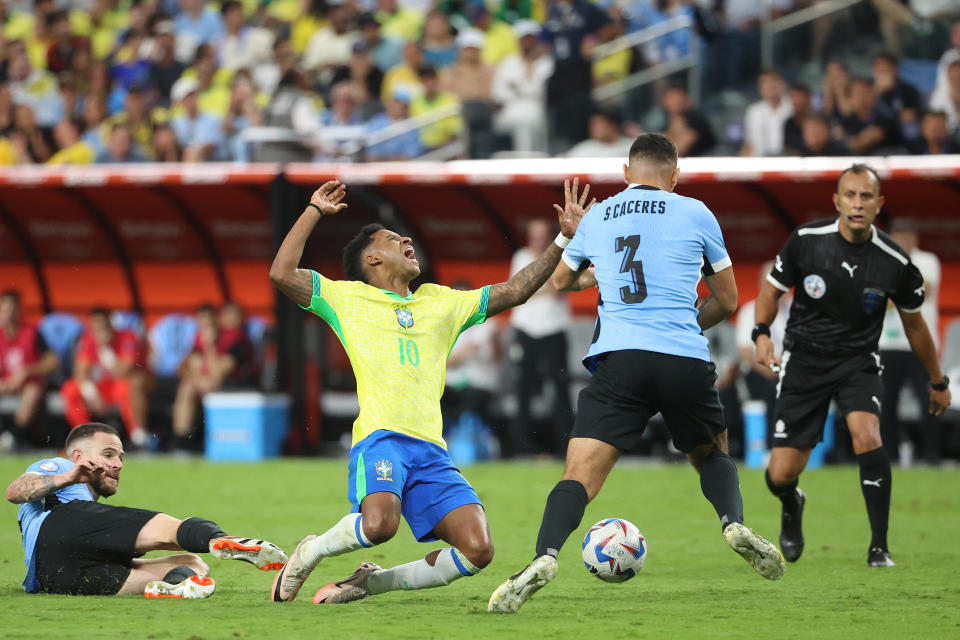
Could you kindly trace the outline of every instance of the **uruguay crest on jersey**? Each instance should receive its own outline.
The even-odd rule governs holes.
[[[413,327],[414,323],[413,313],[405,306],[395,306],[394,309],[397,317],[397,321],[400,326],[405,329],[409,329]]]

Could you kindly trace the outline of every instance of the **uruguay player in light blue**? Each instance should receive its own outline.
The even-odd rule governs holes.
[[[558,290],[571,290],[594,284],[599,288],[598,315],[593,341],[583,361],[593,378],[579,396],[576,420],[570,438],[563,477],[548,497],[533,562],[497,588],[489,599],[489,612],[515,613],[529,597],[556,576],[558,552],[568,537],[579,525],[587,504],[596,496],[621,453],[637,448],[649,418],[661,412],[674,442],[700,474],[702,492],[718,512],[725,541],[767,579],[780,579],[785,563],[777,547],[744,526],[737,468],[728,452],[724,414],[715,385],[716,375],[703,331],[728,318],[737,308],[737,291],[731,263],[717,219],[703,202],[673,193],[679,177],[676,146],[662,134],[644,134],[634,141],[624,173],[627,189],[589,208],[565,251],[552,279]],[[697,286],[702,276],[712,294],[698,305]],[[576,203],[576,189],[565,196]]]
[[[208,575],[208,566],[197,556],[190,553],[143,559],[142,554],[157,550],[184,550],[196,553],[208,552],[219,558],[243,560],[264,570],[281,568],[287,560],[286,554],[270,542],[226,535],[216,523],[200,518],[177,519],[156,511],[101,504],[97,500],[115,495],[124,463],[123,445],[115,428],[102,423],[85,423],[72,429],[64,444],[66,456],[37,460],[6,488],[6,500],[19,505],[18,521],[22,534],[26,571],[22,585],[24,591],[80,595],[118,595],[142,593],[149,598],[206,598],[214,592],[216,584]]]

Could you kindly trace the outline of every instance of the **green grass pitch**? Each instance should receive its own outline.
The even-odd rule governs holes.
[[[723,543],[716,515],[701,494],[696,474],[685,465],[619,465],[562,552],[559,577],[513,616],[494,616],[484,611],[491,590],[530,560],[545,497],[559,477],[560,466],[552,463],[478,465],[464,470],[485,503],[496,548],[494,563],[478,576],[439,589],[392,593],[343,606],[321,607],[310,604],[314,591],[326,582],[346,576],[365,558],[387,567],[419,558],[438,545],[417,544],[404,523],[395,540],[376,548],[322,562],[294,604],[270,604],[267,596],[273,576],[243,563],[207,559],[219,587],[211,599],[199,601],[147,600],[141,597],[81,597],[22,594],[23,557],[14,504],[4,503],[0,533],[0,636],[7,638],[439,638],[580,638],[597,636],[635,638],[960,638],[960,543],[960,472],[937,470],[895,471],[890,543],[896,569],[867,569],[868,527],[855,467],[807,472],[801,485],[808,493],[805,554],[777,583],[764,580]],[[159,509],[181,518],[197,515],[212,519],[233,534],[268,538],[290,551],[304,534],[322,532],[346,512],[346,461],[286,460],[254,465],[230,465],[130,457],[121,479],[120,492],[109,503]],[[581,536],[593,522],[614,515],[636,523],[650,544],[646,567],[637,578],[622,584],[604,584],[586,572],[579,556]],[[779,533],[779,506],[766,491],[760,471],[743,471],[741,478],[748,524],[773,541]],[[0,458],[0,475],[5,483],[17,476],[32,459]]]

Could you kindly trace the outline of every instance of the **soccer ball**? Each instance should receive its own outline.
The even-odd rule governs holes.
[[[617,518],[609,518],[601,521],[592,526],[585,536],[582,547],[582,558],[588,571],[605,582],[623,582],[635,576],[644,566],[647,550],[647,542],[636,526],[625,520]]]

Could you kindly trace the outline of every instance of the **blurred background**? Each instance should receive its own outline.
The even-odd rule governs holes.
[[[362,224],[376,220],[414,238],[426,280],[468,289],[503,280],[539,253],[557,232],[550,205],[562,198],[560,182],[575,173],[592,182],[601,197],[622,187],[620,167],[636,134],[660,131],[674,139],[682,157],[680,193],[703,199],[719,217],[736,270],[742,310],[710,335],[734,450],[752,464],[762,461],[773,379],[751,363],[752,302],[768,262],[795,225],[831,215],[835,176],[857,156],[879,168],[888,202],[878,223],[909,251],[928,282],[925,316],[937,335],[945,370],[960,381],[960,162],[960,52],[960,6],[953,0],[600,0],[294,0],[0,1],[0,448],[60,447],[69,426],[97,417],[123,427],[131,449],[228,459],[344,453],[357,409],[355,384],[346,356],[328,327],[275,296],[266,275],[276,247],[319,182],[339,177],[350,186],[348,214],[324,221],[307,247],[304,264],[341,278],[340,249]],[[498,457],[561,456],[577,394],[588,378],[579,361],[593,332],[596,294],[559,295],[548,287],[522,309],[464,333],[451,356],[444,410],[451,453],[462,463]],[[935,421],[924,414],[926,379],[890,313],[880,348],[888,366],[883,438],[903,466],[960,459],[959,410]],[[664,428],[654,420],[641,455],[675,457]],[[850,453],[841,428],[819,459],[843,462]]]

